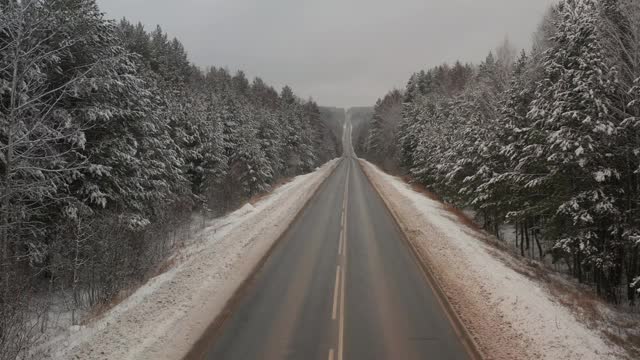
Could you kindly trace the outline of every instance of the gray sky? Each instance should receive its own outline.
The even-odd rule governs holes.
[[[478,62],[507,36],[515,46],[528,48],[532,33],[553,0],[259,0],[98,0],[100,7],[111,18],[126,17],[134,22],[141,21],[149,30],[160,24],[169,35],[179,38],[188,51],[193,62],[201,66],[223,66],[234,72],[241,68],[250,77],[259,76],[268,83],[278,88],[288,83],[300,97],[313,97],[320,105],[347,106],[371,105],[393,87],[403,87],[411,73],[421,69],[456,60]]]

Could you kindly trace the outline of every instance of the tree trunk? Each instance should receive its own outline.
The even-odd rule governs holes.
[[[544,257],[543,254],[543,250],[537,232],[534,231],[533,234],[538,250],[539,254],[539,259],[542,261]]]
[[[526,219],[524,225],[524,230],[523,232],[525,236],[526,242],[526,250],[530,250],[531,248],[530,244],[529,227],[529,223],[528,219]]]
[[[518,240],[519,234],[519,222],[516,222],[515,225],[515,246],[517,250],[519,242]]]
[[[525,257],[524,240],[525,242],[524,236],[524,232],[526,231],[524,223],[521,223],[521,231],[520,248],[520,252],[522,257]]]

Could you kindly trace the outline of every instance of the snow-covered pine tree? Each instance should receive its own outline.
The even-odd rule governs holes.
[[[281,116],[280,123],[283,128],[285,143],[283,148],[286,165],[285,176],[291,176],[299,172],[303,165],[302,156],[303,138],[302,113],[297,105],[297,100],[290,87],[286,86],[282,90],[280,96],[280,112]]]
[[[545,52],[542,63],[545,76],[539,83],[529,116],[534,130],[527,140],[528,144],[525,159],[534,159],[544,164],[544,170],[526,185],[533,191],[539,191],[549,195],[542,206],[542,212],[553,220],[548,229],[549,235],[559,238],[555,248],[574,255],[576,276],[581,280],[586,280],[582,270],[593,269],[590,275],[606,293],[613,289],[619,272],[616,258],[620,227],[614,220],[621,214],[616,201],[620,194],[619,172],[611,166],[615,163],[612,151],[617,130],[611,101],[615,97],[616,69],[608,63],[601,42],[598,25],[599,17],[598,3],[593,0],[570,0],[560,3],[558,8],[559,18],[556,33],[553,38],[554,46]]]
[[[382,109],[382,99],[378,99],[374,107],[374,113],[370,123],[368,133],[365,140],[365,149],[367,157],[371,159],[375,162],[379,162],[380,159],[375,155],[377,155],[383,152],[382,146],[383,146],[380,142],[383,128]]]
[[[308,100],[303,105],[303,107],[310,131],[311,135],[311,143],[315,157],[312,166],[314,167],[332,159],[337,156],[336,149],[336,144],[337,142],[334,135],[331,131],[328,126],[321,118],[321,113],[317,104],[312,100]]]
[[[624,259],[625,279],[627,283],[627,298],[630,304],[635,304],[637,296],[636,285],[630,282],[640,273],[640,248],[638,242],[640,235],[640,179],[638,175],[640,167],[640,137],[638,133],[640,128],[640,104],[638,104],[638,79],[640,75],[640,19],[640,3],[636,1],[622,0],[601,0],[601,18],[600,28],[602,33],[602,43],[610,63],[615,65],[618,72],[618,80],[616,84],[618,96],[613,99],[613,114],[622,120],[617,131],[616,155],[621,161],[615,165],[620,173],[620,182],[624,190],[621,201],[621,205],[624,210],[621,217],[621,221],[623,229],[622,240],[624,244]]]
[[[131,52],[140,55],[147,66],[150,66],[150,62],[152,58],[152,51],[149,34],[145,31],[144,26],[140,22],[135,25],[131,23],[126,19],[122,19],[118,24],[117,30],[119,34],[119,38],[122,39],[124,47]]]
[[[238,130],[238,141],[233,154],[229,159],[229,171],[231,176],[238,185],[239,183],[242,195],[248,198],[256,194],[267,191],[273,179],[273,170],[259,141],[255,141],[258,139],[258,125],[252,109],[249,107],[245,107],[240,114],[241,118],[240,122],[241,126]]]
[[[414,155],[418,140],[417,136],[419,125],[420,127],[418,118],[420,113],[420,107],[416,104],[422,100],[422,95],[419,91],[417,83],[420,80],[417,74],[414,74],[409,81],[405,90],[404,95],[402,109],[402,119],[398,127],[397,142],[399,145],[399,157],[401,166],[408,169],[414,166],[415,160]],[[429,91],[425,89],[424,91]]]
[[[317,159],[317,151],[320,151],[316,146],[316,138],[318,135],[315,128],[312,123],[313,119],[318,114],[313,114],[307,111],[303,105],[303,104],[298,103],[296,107],[295,116],[299,118],[301,131],[300,143],[298,149],[300,162],[295,173],[306,173],[312,171],[315,167]]]
[[[397,170],[396,166],[398,154],[398,147],[396,143],[398,128],[402,118],[402,102],[403,96],[399,90],[394,90],[386,94],[384,98],[378,100],[374,109],[374,113],[370,125],[366,141],[366,154],[368,158],[389,170]]]
[[[284,135],[278,122],[279,118],[276,112],[268,110],[257,110],[255,114],[258,128],[257,137],[259,140],[261,148],[264,153],[266,158],[272,169],[274,178],[279,178],[285,170],[284,149]]]
[[[212,94],[207,95],[191,91],[186,91],[179,101],[172,102],[170,109],[175,118],[175,122],[180,134],[179,139],[180,147],[184,153],[185,163],[185,173],[188,177],[193,194],[200,197],[202,201],[210,200],[211,194],[216,185],[220,184],[226,173],[227,160],[223,145],[222,127],[217,116],[217,110],[219,106],[219,99]]]
[[[459,190],[460,200],[465,204],[480,211],[485,222],[485,227],[499,236],[499,227],[504,219],[504,212],[497,204],[498,197],[504,193],[500,191],[487,191],[491,189],[481,186],[491,180],[497,173],[504,172],[505,158],[500,154],[501,146],[498,136],[503,127],[499,115],[499,107],[504,95],[504,89],[508,86],[509,76],[503,75],[512,69],[514,60],[511,55],[508,43],[504,43],[496,52],[501,55],[499,61],[495,61],[491,53],[480,67],[476,81],[468,85],[460,98],[461,102],[457,107],[457,111],[461,111],[460,117],[466,125],[461,126],[460,132],[461,137],[455,144],[459,144],[458,155],[458,169],[461,173],[455,175],[459,178],[450,185]],[[461,174],[464,176],[460,181]],[[455,180],[455,176],[450,179]]]

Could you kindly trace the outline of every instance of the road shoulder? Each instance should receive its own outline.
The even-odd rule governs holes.
[[[252,206],[248,204],[234,213],[212,222],[194,236],[194,240],[176,256],[176,262],[169,270],[151,279],[125,300],[110,310],[100,318],[84,326],[66,329],[40,346],[45,358],[58,359],[138,359],[171,360],[183,358],[225,307],[233,295],[290,225],[322,184],[333,172],[341,160],[336,158],[310,174],[298,176]]]
[[[401,180],[386,174],[370,163],[361,160],[365,172],[398,220],[400,226],[446,297],[450,306],[460,319],[485,358],[498,359],[622,359],[629,358],[621,348],[608,341],[596,330],[591,329],[555,298],[540,282],[516,270],[503,260],[511,257],[481,240],[485,235],[464,225],[440,203],[414,191]]]

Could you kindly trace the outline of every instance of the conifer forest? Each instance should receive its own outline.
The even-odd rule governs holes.
[[[640,351],[640,0],[539,0],[495,0],[458,2],[442,0],[271,2],[225,0],[184,2],[93,0],[0,0],[0,360],[100,359],[281,359],[285,358],[374,359],[634,359]]]
[[[357,152],[392,172],[407,174],[446,201],[461,208],[473,210],[482,221],[484,228],[497,235],[506,223],[515,228],[515,235],[508,239],[521,256],[544,261],[566,271],[580,282],[593,286],[599,295],[614,303],[637,304],[640,285],[640,4],[633,0],[566,0],[549,10],[536,33],[532,49],[518,51],[506,40],[479,64],[457,62],[419,71],[412,75],[403,91],[393,90],[377,102],[371,122],[357,132]]]
[[[2,0],[0,8],[0,359],[10,359],[27,344],[35,328],[46,326],[44,321],[27,321],[47,306],[33,294],[68,292],[79,309],[110,303],[120,291],[141,281],[163,261],[177,245],[179,229],[195,211],[219,215],[264,192],[280,180],[310,171],[340,153],[339,136],[320,117],[320,108],[311,100],[300,100],[288,86],[279,91],[257,78],[250,80],[240,71],[232,75],[223,68],[200,69],[191,63],[181,41],[169,37],[159,26],[151,31],[126,20],[116,22],[106,20],[93,0]]]

